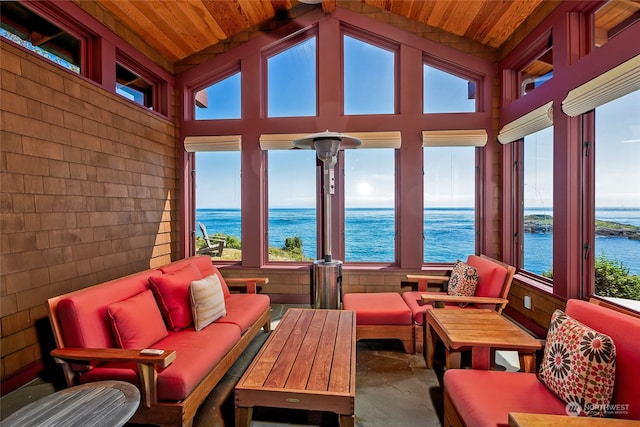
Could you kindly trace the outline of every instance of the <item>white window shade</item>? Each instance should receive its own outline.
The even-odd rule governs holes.
[[[553,125],[553,117],[552,100],[538,108],[511,122],[505,125],[500,131],[498,137],[499,142],[503,144],[509,143],[515,141]]]
[[[184,147],[187,152],[220,151],[239,151],[241,147],[241,135],[223,135],[219,136],[191,136],[185,137],[184,143]]]
[[[286,150],[295,148],[293,141],[304,137],[314,132],[310,132],[308,133],[282,134],[262,134],[260,137],[260,148],[263,150]]]
[[[468,130],[448,130],[426,131],[422,131],[422,147],[468,146],[482,147],[486,145],[488,137],[487,133],[485,129],[472,129]]]
[[[400,148],[401,144],[401,135],[400,131],[391,131],[387,132],[348,132],[344,134],[361,140],[362,144],[355,148],[361,149],[364,148]],[[313,132],[302,134],[264,134],[260,136],[260,146],[262,150],[277,150],[294,149],[293,141],[305,137]]]
[[[640,54],[618,66],[570,91],[562,103],[562,109],[569,116],[574,117],[594,109],[609,102],[640,89]]]

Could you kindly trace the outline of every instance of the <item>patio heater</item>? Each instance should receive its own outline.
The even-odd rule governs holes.
[[[335,191],[334,167],[337,160],[338,149],[355,147],[361,144],[361,140],[348,136],[328,131],[309,135],[294,141],[294,145],[300,148],[315,149],[319,160],[323,161],[323,187],[324,201],[323,236],[323,248],[324,254],[323,258],[314,262],[313,290],[314,294],[314,308],[339,309],[341,300],[342,266],[342,261],[332,259],[331,206],[331,197]]]

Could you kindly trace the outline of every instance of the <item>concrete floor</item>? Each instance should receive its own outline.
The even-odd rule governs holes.
[[[399,341],[368,340],[357,343],[356,399],[355,408],[357,427],[442,426],[442,369],[428,370],[421,355],[405,354]],[[194,427],[210,427],[233,426],[233,387],[266,339],[268,334],[260,333],[207,399],[203,402],[194,419]],[[252,427],[274,427],[300,425],[339,426],[335,414],[260,408],[254,408]],[[4,419],[13,412],[55,390],[54,384],[39,379],[5,396],[0,399],[0,419]],[[276,326],[284,311],[290,306],[274,305],[272,327]]]

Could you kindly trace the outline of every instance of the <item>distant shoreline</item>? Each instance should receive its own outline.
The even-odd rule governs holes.
[[[634,240],[640,240],[640,227],[632,225],[617,222],[600,220],[596,219],[595,236],[622,237]],[[524,231],[527,233],[552,233],[553,229],[553,216],[544,214],[531,214],[524,217]]]

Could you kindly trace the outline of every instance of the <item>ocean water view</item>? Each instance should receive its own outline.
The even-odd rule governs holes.
[[[345,262],[394,262],[394,253],[395,218],[393,209],[367,208],[345,209]],[[458,259],[464,259],[474,251],[474,209],[446,208],[426,208],[424,212],[424,262],[452,262]],[[304,254],[311,259],[318,259],[323,254],[316,254],[316,209],[269,209],[269,247],[283,247],[286,238],[297,236],[302,240]],[[619,237],[597,236],[595,244],[595,256],[604,255],[611,259],[621,261],[632,274],[640,274],[640,241]],[[540,274],[552,268],[552,233],[525,233],[525,265],[528,270]],[[204,223],[210,235],[220,233],[241,238],[240,209],[196,209],[196,220]],[[640,209],[612,208],[596,210],[596,219],[640,226]],[[526,214],[551,214],[548,210],[537,210],[526,211]]]

